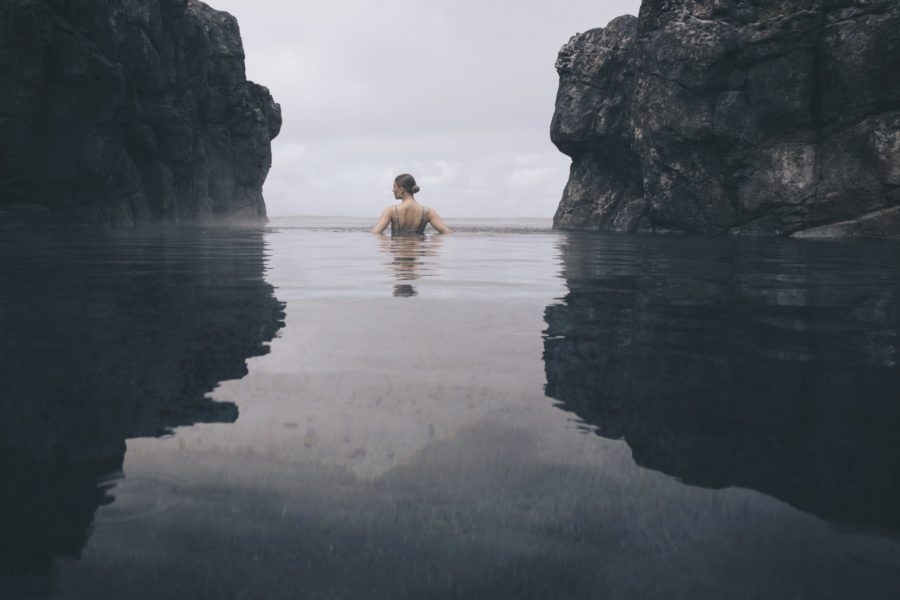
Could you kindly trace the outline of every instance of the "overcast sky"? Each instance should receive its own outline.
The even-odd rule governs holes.
[[[558,80],[554,65],[558,50],[573,34],[604,25],[617,15],[638,13],[639,0],[338,0],[327,2],[290,2],[282,0],[206,0],[212,6],[237,16],[245,47],[248,78],[268,87],[281,105],[284,123],[280,136],[273,143],[273,166],[263,191],[270,216],[307,215],[377,216],[392,201],[391,186],[395,174],[412,172],[422,189],[416,199],[448,217],[552,217],[566,181],[569,159],[557,151],[548,138]]]

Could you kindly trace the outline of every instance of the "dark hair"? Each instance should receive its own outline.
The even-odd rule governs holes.
[[[416,181],[412,175],[404,173],[399,175],[395,179],[395,183],[401,188],[411,194],[414,194],[420,191],[420,188],[416,185]]]

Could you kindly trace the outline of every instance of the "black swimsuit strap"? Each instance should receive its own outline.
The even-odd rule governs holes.
[[[404,229],[400,227],[400,216],[399,207],[395,205],[395,216],[391,219],[392,234],[395,230],[399,232],[407,231],[411,232],[415,231],[418,233],[423,233],[428,222],[427,217],[428,208],[424,206],[422,216],[417,230],[409,229]]]

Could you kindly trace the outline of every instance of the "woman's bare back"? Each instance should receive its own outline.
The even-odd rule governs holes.
[[[396,199],[401,200],[401,204],[388,206],[382,213],[377,223],[371,231],[380,235],[390,224],[392,235],[413,233],[420,234],[424,233],[426,226],[430,223],[434,229],[442,234],[451,233],[450,229],[442,220],[435,210],[424,206],[415,201],[413,194],[420,190],[411,174],[398,175],[393,184],[393,194]]]
[[[391,229],[392,235],[405,234],[423,234],[428,223],[428,208],[413,202],[408,202],[401,206],[394,206],[394,216],[391,220]],[[415,206],[407,206],[411,204],[415,204]]]

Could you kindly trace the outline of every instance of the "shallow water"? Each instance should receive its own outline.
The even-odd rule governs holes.
[[[900,246],[895,242],[808,242],[554,233],[543,220],[457,222],[454,235],[393,239],[369,235],[362,219],[281,218],[258,230],[195,228],[96,233],[4,234],[0,242],[0,462],[5,480],[0,492],[0,596],[78,598],[113,597],[634,598],[888,598],[900,594],[900,356]]]

